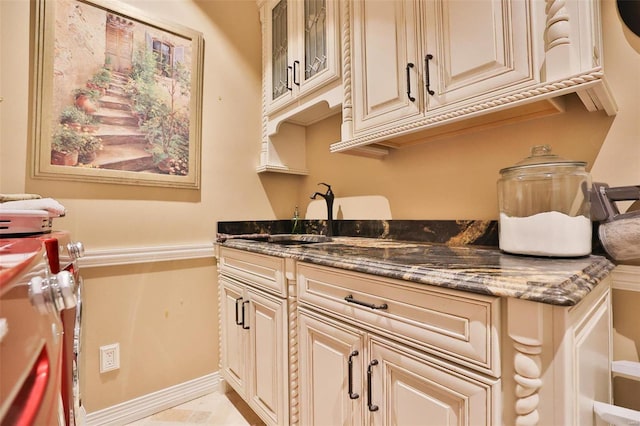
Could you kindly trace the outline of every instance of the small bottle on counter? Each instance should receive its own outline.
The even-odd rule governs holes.
[[[300,225],[298,206],[296,206],[294,212],[292,220],[292,228],[291,233],[294,234],[300,234],[301,232],[301,223]]]

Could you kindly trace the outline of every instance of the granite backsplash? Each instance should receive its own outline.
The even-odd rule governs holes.
[[[471,245],[498,246],[498,232],[497,221],[462,220],[337,220],[334,223],[333,235],[347,237],[383,238],[387,239],[433,243],[442,243],[450,245]],[[282,234],[291,233],[293,225],[291,220],[275,220],[271,221],[227,221],[218,223],[218,233],[234,235],[247,234]],[[326,234],[326,221],[318,220],[299,220],[298,223],[301,234]]]
[[[454,246],[463,245],[472,245],[498,247],[498,222],[493,220],[334,220],[333,236],[378,238],[429,243],[440,243]],[[292,232],[293,224],[292,220],[263,220],[259,221],[224,221],[218,222],[218,233],[231,235],[252,234],[286,234]],[[298,220],[299,233],[308,234],[326,234],[326,220]],[[594,221],[593,230],[593,254],[607,256],[598,238],[598,223]]]

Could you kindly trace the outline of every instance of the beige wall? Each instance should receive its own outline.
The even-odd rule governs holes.
[[[1,0],[0,5],[0,76],[1,116],[0,141],[0,193],[36,193],[58,199],[68,210],[68,216],[54,220],[55,228],[69,230],[75,238],[84,242],[87,251],[118,248],[209,243],[214,241],[217,220],[275,218],[272,200],[265,187],[278,185],[278,179],[263,179],[254,172],[259,153],[261,61],[259,18],[254,1],[126,1],[150,17],[169,20],[202,32],[205,40],[202,143],[202,189],[198,191],[134,186],[30,179],[29,107],[30,59],[30,10],[33,0]],[[85,269],[83,367],[82,386],[85,408],[91,412],[217,371],[218,366],[217,290],[215,261],[210,259]],[[99,346],[120,342],[121,367],[119,371],[99,374]]]
[[[337,116],[307,129],[307,165],[311,174],[303,181],[299,201],[303,213],[309,201],[307,196],[318,189],[317,182],[331,183],[337,198],[367,195],[381,195],[389,199],[393,219],[496,219],[498,215],[496,185],[500,169],[514,164],[529,155],[530,146],[543,143],[551,144],[554,152],[568,159],[587,161],[594,180],[606,182],[613,186],[640,184],[640,38],[624,27],[618,15],[615,0],[602,0],[604,43],[604,59],[608,81],[619,108],[618,115],[608,118],[604,112],[588,113],[574,94],[566,99],[567,112],[547,118],[524,122],[462,136],[439,140],[394,151],[383,160],[360,158],[344,154],[329,154],[329,145],[340,139]]]
[[[83,270],[84,289],[83,350],[88,351],[79,364],[84,387],[86,409],[90,412],[100,407],[113,405],[193,378],[197,378],[215,371],[218,360],[217,345],[217,287],[212,276],[210,259],[140,264],[133,266],[116,266]],[[120,343],[120,369],[101,374],[97,347],[113,342]]]
[[[318,182],[330,182],[338,197],[380,195],[388,200],[393,219],[494,219],[498,216],[495,186],[499,169],[523,159],[532,144],[551,143],[559,155],[589,162],[594,179],[615,185],[640,184],[640,39],[622,27],[613,0],[604,0],[605,65],[620,112],[613,119],[602,113],[587,113],[575,98],[567,99],[567,113],[551,117],[393,151],[384,161],[328,153],[328,146],[339,139],[339,115],[307,128],[309,177],[255,173],[260,147],[260,32],[257,8],[253,0],[129,0],[125,1],[154,17],[170,20],[203,32],[205,41],[202,147],[202,189],[198,191],[73,182],[34,180],[29,177],[29,139],[30,29],[29,25],[31,0],[0,0],[0,98],[0,188],[1,193],[33,192],[59,199],[68,209],[68,216],[55,221],[56,228],[67,229],[90,250],[210,242],[215,238],[216,221],[289,218],[297,204],[303,215]],[[216,269],[212,262],[198,260],[86,269],[83,400],[89,413],[217,370]],[[121,370],[103,375],[98,374],[98,347],[116,341],[121,344]]]

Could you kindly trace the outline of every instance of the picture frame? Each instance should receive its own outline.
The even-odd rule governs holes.
[[[200,189],[200,171],[204,40],[200,32],[156,18],[121,2],[102,0],[37,0],[35,8],[36,26],[32,112],[33,177],[37,179],[52,179],[192,189]]]

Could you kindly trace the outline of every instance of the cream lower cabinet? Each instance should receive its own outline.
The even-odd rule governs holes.
[[[287,299],[275,291],[264,289],[270,287],[279,288],[278,283],[284,284],[284,263],[283,259],[222,248],[220,259],[220,284],[221,374],[226,383],[234,389],[263,420],[267,425],[289,425],[289,365],[288,361],[289,345]]]
[[[601,425],[593,410],[594,402],[611,403],[611,315],[610,278],[606,278],[574,306],[559,306],[516,298],[487,296],[222,247],[218,255],[220,294],[220,371],[224,384],[231,386],[268,425],[303,426],[368,425],[510,425],[571,426]],[[583,277],[564,285],[579,285]],[[541,261],[541,280],[547,274]]]
[[[300,425],[503,425],[578,426],[599,424],[593,412],[593,401],[611,402],[610,362],[611,358],[611,305],[609,280],[602,282],[575,306],[558,306],[519,299],[485,296],[311,264],[297,263],[297,280],[299,320],[299,365]]]
[[[497,381],[473,378],[471,374],[461,374],[455,367],[396,342],[349,326],[339,321],[302,309],[299,316],[300,372],[300,425],[415,425],[430,424],[442,426],[456,425],[493,424],[487,416],[495,412],[490,405],[499,399]]]
[[[298,267],[300,403],[300,416],[302,425],[483,425],[496,424],[499,417],[501,383],[499,378],[449,361],[423,349],[432,345],[454,360],[458,352],[463,362],[487,372],[500,368],[493,356],[497,351],[498,340],[492,329],[499,326],[499,299],[461,295],[457,298],[448,292],[433,291],[415,284],[398,285],[377,277],[300,263]]]
[[[361,331],[331,319],[319,317],[311,312],[300,310],[299,317],[299,365],[301,377],[299,392],[300,398],[300,425],[342,425],[363,424],[364,412],[362,386],[364,362],[365,333]]]

